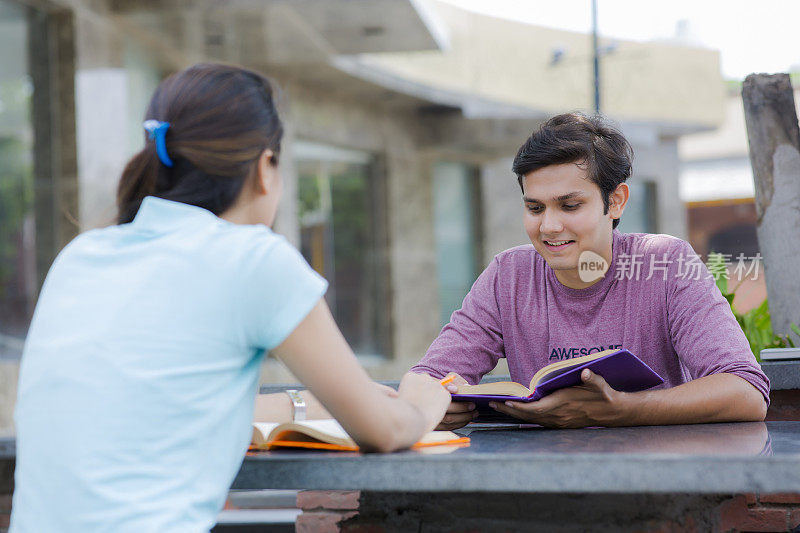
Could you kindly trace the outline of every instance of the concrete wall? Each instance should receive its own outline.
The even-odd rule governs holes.
[[[485,163],[481,169],[481,184],[484,224],[484,266],[488,265],[496,254],[506,249],[530,242],[523,226],[523,220],[524,210],[521,191],[517,183],[517,178],[511,170],[513,157],[505,157]],[[521,138],[520,145],[525,141]]]
[[[13,423],[13,408],[15,404],[19,366],[18,362],[13,360],[0,360],[0,437],[8,436],[14,434]]]
[[[688,237],[685,205],[680,201],[679,190],[679,184],[680,162],[677,149],[677,139],[669,137],[658,137],[654,143],[637,144],[632,140],[634,152],[633,175],[631,180],[644,179],[655,182],[657,186],[657,228],[658,232],[672,235],[684,239]]]

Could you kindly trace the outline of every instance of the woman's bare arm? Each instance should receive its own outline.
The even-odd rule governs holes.
[[[434,379],[426,375],[406,374],[401,381],[396,398],[377,387],[359,363],[336,325],[324,300],[320,300],[304,320],[273,352],[312,393],[333,417],[337,419],[357,443],[366,450],[391,451],[410,446],[439,423],[450,401],[450,393]],[[287,419],[289,406],[287,398]]]

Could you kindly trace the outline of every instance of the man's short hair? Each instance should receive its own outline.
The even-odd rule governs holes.
[[[523,191],[523,177],[529,173],[548,166],[560,164],[577,163],[586,166],[588,177],[600,188],[604,206],[604,214],[608,213],[611,193],[631,176],[633,151],[629,143],[618,129],[610,124],[600,115],[588,116],[578,112],[558,115],[551,118],[529,137],[519,150],[513,162],[512,170],[517,176],[520,187]],[[617,227],[620,221],[617,219],[613,221],[613,228]]]

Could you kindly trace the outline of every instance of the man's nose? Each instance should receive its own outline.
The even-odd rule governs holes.
[[[540,226],[540,233],[547,234],[551,234],[560,233],[563,228],[559,218],[556,213],[549,209],[547,209],[542,215]]]

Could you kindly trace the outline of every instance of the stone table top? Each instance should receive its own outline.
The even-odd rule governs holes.
[[[771,390],[773,391],[777,390],[800,389],[800,361],[769,361],[761,363],[762,369],[770,380]]]
[[[557,430],[535,427],[469,425],[457,432],[472,438],[470,447],[445,450],[432,448],[387,454],[370,454],[283,450],[259,453],[246,458],[232,488],[244,489],[317,489],[442,492],[487,492],[670,493],[800,492],[800,422],[781,421],[670,426]]]

